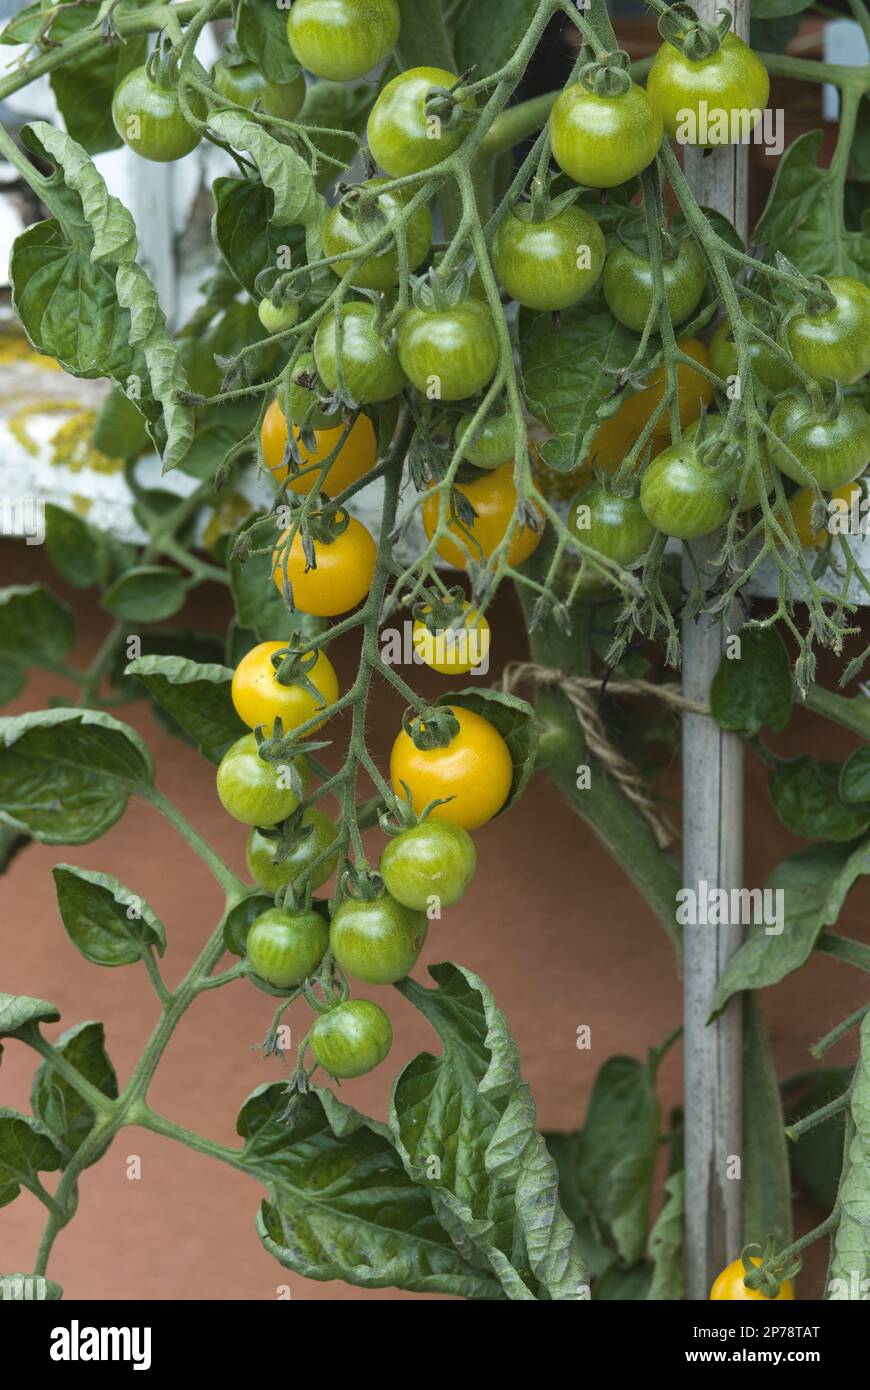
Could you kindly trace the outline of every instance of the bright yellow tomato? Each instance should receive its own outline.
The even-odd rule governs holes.
[[[317,697],[302,684],[283,684],[278,681],[272,658],[277,652],[286,651],[288,644],[278,641],[259,643],[246,654],[236,668],[232,679],[231,692],[233,703],[239,718],[253,730],[262,724],[270,734],[276,718],[280,717],[285,733],[297,728],[316,715],[319,710],[334,703],[339,693],[338,681],[332,663],[324,652],[318,651],[313,665],[304,673],[318,692]],[[324,721],[311,726],[311,732],[320,727]]]
[[[702,404],[709,407],[714,397],[714,385],[706,376],[680,362],[677,367],[677,393],[681,428],[700,417]],[[648,377],[645,389],[630,396],[623,402],[616,418],[622,418],[627,425],[634,428],[637,436],[665,394],[667,376],[665,364],[661,363]],[[711,367],[708,347],[697,338],[690,337],[679,340],[678,346],[685,354],[706,367]],[[654,434],[670,439],[671,431],[669,411],[665,411],[656,423]]]
[[[466,497],[477,514],[469,533],[456,520],[449,525],[451,533],[438,544],[438,554],[455,567],[465,569],[470,561],[481,562],[492,554],[503,539],[516,508],[517,494],[513,478],[513,464],[509,463],[486,473],[472,482],[455,484],[456,489]],[[508,563],[517,567],[532,554],[541,540],[544,521],[538,531],[524,525],[514,532],[508,550]],[[422,519],[427,536],[431,538],[437,526],[441,493],[431,492],[423,502]]]
[[[403,782],[411,793],[413,810],[419,815],[430,801],[450,797],[449,801],[434,808],[427,819],[448,821],[472,830],[486,823],[502,808],[510,792],[513,770],[510,752],[502,736],[488,720],[470,710],[449,706],[459,723],[459,730],[448,746],[428,750],[418,749],[409,734],[402,730],[395,740],[391,755],[390,770],[393,790],[398,797],[404,798]]]
[[[815,531],[812,524],[812,511],[815,494],[811,488],[801,488],[787,502],[801,546],[806,549],[822,547],[829,534],[826,525]],[[840,500],[851,506],[854,497],[862,492],[858,482],[853,482],[831,491],[830,497]]]
[[[356,419],[338,455],[330,466],[322,489],[331,497],[337,496],[372,469],[377,453],[375,430],[368,416],[360,414]],[[315,448],[310,451],[299,437],[299,431],[293,428],[302,462],[303,474],[290,479],[288,487],[296,493],[305,495],[318,483],[319,475],[315,466],[321,465],[338,444],[346,428],[342,424],[336,427],[314,430]],[[277,481],[283,483],[288,479],[289,470],[284,461],[288,437],[286,422],[277,400],[273,400],[267,410],[261,429],[261,444],[266,467]]]
[[[415,620],[412,631],[413,646],[424,663],[439,674],[450,676],[466,674],[484,662],[488,656],[491,636],[489,622],[467,602],[463,606],[463,623],[456,627],[446,627],[433,633],[421,619]]]
[[[712,1286],[709,1297],[710,1301],[741,1301],[745,1300],[782,1301],[794,1300],[794,1291],[791,1282],[787,1280],[783,1282],[775,1299],[768,1299],[760,1290],[747,1288],[744,1282],[744,1267],[741,1259],[737,1259],[725,1268],[717,1277]],[[759,1257],[751,1257],[751,1263],[758,1267],[761,1263]]]
[[[366,597],[371,587],[376,565],[376,547],[370,532],[356,518],[350,517],[347,528],[329,543],[314,541],[315,567],[308,569],[301,537],[298,531],[288,549],[287,540],[288,532],[284,533],[273,553],[273,578],[278,591],[283,594],[285,576],[292,586],[294,605],[303,612],[319,617],[332,617],[348,612]]]

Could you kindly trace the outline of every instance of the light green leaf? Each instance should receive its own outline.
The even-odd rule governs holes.
[[[320,216],[322,200],[316,188],[309,166],[292,148],[276,139],[248,116],[238,111],[224,110],[209,115],[209,126],[233,147],[249,154],[255,163],[263,183],[273,193],[274,203],[271,220],[279,224],[303,226]]]
[[[53,870],[59,908],[65,928],[73,944],[87,960],[102,966],[117,966],[134,963],[144,958],[148,949],[153,947],[162,956],[166,946],[165,928],[148,903],[112,876],[60,863]]]
[[[844,1161],[837,1201],[839,1223],[833,1237],[826,1297],[836,1301],[866,1299],[870,1269],[870,1013],[862,1022],[860,1052],[851,1089],[850,1106],[846,1124]]]
[[[722,728],[738,732],[745,737],[754,737],[764,726],[776,732],[782,732],[789,723],[794,701],[794,685],[788,653],[781,637],[775,629],[760,630],[748,629],[740,635],[740,654],[738,660],[723,656],[710,688],[710,703],[713,716]]]
[[[683,1299],[685,1291],[683,1268],[683,1254],[685,1199],[685,1173],[681,1170],[671,1175],[664,1184],[665,1198],[660,1213],[651,1230],[648,1245],[648,1254],[654,1265],[652,1280],[646,1295],[647,1299],[653,1301]]]
[[[179,570],[167,566],[145,565],[126,570],[103,595],[102,606],[117,616],[131,621],[154,622],[174,615],[183,606],[190,584],[189,578]]]
[[[752,240],[772,250],[780,251],[805,274],[848,275],[865,282],[870,276],[870,213],[865,212],[860,231],[844,230],[839,213],[840,190],[836,170],[830,167],[818,167],[817,160],[824,133],[817,130],[803,133],[788,147],[778,164],[766,206],[758,222]]]
[[[15,995],[0,993],[0,1037],[14,1034],[29,1023],[54,1022],[60,1018],[60,1012],[55,1006],[47,1001],[22,995]]]

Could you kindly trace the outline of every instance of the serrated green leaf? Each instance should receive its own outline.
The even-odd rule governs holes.
[[[740,658],[728,659],[724,655],[710,687],[710,705],[713,716],[722,728],[738,732],[745,737],[753,737],[766,727],[776,732],[782,732],[789,723],[794,701],[794,686],[789,657],[779,633],[773,629],[760,630],[750,629],[740,635]]]
[[[432,1023],[444,1046],[442,1057],[421,1054],[404,1069],[394,1084],[389,1125],[398,1152],[411,1179],[429,1188],[438,1219],[458,1245],[486,1261],[509,1299],[588,1299],[588,1282],[573,1227],[559,1205],[557,1169],[534,1125],[534,1103],[520,1074],[517,1047],[484,982],[462,967],[444,963],[429,969],[438,987],[432,991],[407,978],[396,987]]]
[[[246,1168],[266,1186],[270,1195],[258,1212],[257,1229],[264,1246],[282,1264],[309,1278],[324,1280],[340,1278],[353,1285],[374,1288],[394,1286],[420,1292],[448,1293],[469,1298],[499,1298],[498,1283],[468,1255],[460,1254],[436,1218],[428,1191],[408,1177],[384,1127],[341,1104],[330,1092],[317,1089],[294,1101],[291,1125],[281,1119],[287,1107],[286,1086],[280,1082],[255,1089],[240,1111],[237,1129],[245,1142],[240,1157]]]
[[[18,1197],[21,1186],[30,1187],[37,1181],[39,1172],[58,1170],[62,1165],[62,1156],[51,1136],[33,1118],[4,1107],[0,1111],[0,1207]]]
[[[14,586],[0,590],[0,660],[22,665],[61,665],[75,643],[75,625],[72,613],[68,606],[42,585],[35,584],[26,586]]]
[[[870,838],[855,845],[818,844],[787,859],[774,870],[764,887],[772,894],[782,892],[783,919],[781,932],[769,932],[764,924],[749,925],[746,940],[729,961],[717,987],[711,1017],[717,1016],[732,995],[741,990],[758,989],[776,983],[805,963],[827,927],[835,923],[849,891],[859,876],[870,871]]]
[[[499,814],[519,799],[535,767],[539,737],[538,721],[533,707],[518,696],[487,687],[477,687],[446,694],[438,699],[438,705],[456,705],[470,710],[491,722],[504,739],[511,754],[513,773],[510,793]]]
[[[31,1105],[35,1116],[54,1139],[66,1163],[78,1150],[93,1127],[95,1119],[93,1110],[68,1081],[47,1059],[36,1072],[31,1089]],[[54,1047],[68,1063],[108,1099],[116,1099],[118,1095],[117,1076],[105,1050],[104,1028],[100,1022],[84,1022],[73,1027],[56,1040]],[[104,1147],[90,1159],[91,1164],[103,1155]]]
[[[295,151],[272,136],[260,125],[241,112],[224,109],[209,115],[209,126],[233,147],[249,154],[257,167],[262,182],[272,193],[274,201],[271,220],[280,225],[301,226],[319,218],[322,212],[322,200],[317,190],[309,167]]]
[[[35,839],[54,844],[82,844],[97,838],[121,817],[130,796],[153,785],[154,768],[148,749],[136,732],[103,712],[73,709],[53,709],[0,720],[0,803],[5,823],[28,830]]]
[[[151,694],[186,732],[210,761],[217,765],[227,750],[246,730],[235,711],[230,692],[233,672],[223,665],[204,665],[174,656],[143,656],[126,666],[126,674],[136,676]]]
[[[117,966],[134,963],[144,958],[149,948],[154,948],[162,957],[166,944],[165,927],[146,901],[112,876],[66,864],[57,864],[53,870],[59,908],[65,928],[74,946],[88,961],[103,966]]]
[[[845,230],[838,215],[831,214],[840,196],[836,170],[816,164],[824,133],[818,130],[804,133],[788,147],[778,164],[766,206],[756,226],[752,241],[781,252],[805,274],[850,275],[865,283],[870,275],[870,223],[865,213],[861,232]]]
[[[151,565],[134,567],[120,576],[103,595],[102,606],[117,616],[128,620],[146,623],[159,621],[175,614],[183,606],[190,584],[189,577],[179,570],[166,566]]]
[[[60,1012],[55,1006],[47,1001],[22,995],[15,995],[0,993],[0,1037],[7,1036],[15,1033],[28,1024],[44,1022],[54,1022],[60,1019]]]

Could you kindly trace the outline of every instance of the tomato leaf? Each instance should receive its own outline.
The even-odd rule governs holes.
[[[258,916],[274,906],[274,897],[252,889],[250,894],[235,905],[225,917],[223,928],[224,943],[228,951],[241,958],[246,955],[246,942],[249,929]]]
[[[865,1297],[870,1270],[870,1185],[867,1180],[870,1169],[870,1014],[862,1022],[859,1060],[856,1067],[850,1095],[850,1105],[846,1123],[844,1162],[837,1198],[839,1222],[832,1239],[832,1250],[827,1282],[827,1296],[833,1300],[858,1300]]]
[[[738,732],[745,737],[754,737],[764,726],[781,733],[789,723],[794,701],[794,685],[788,653],[778,632],[773,629],[760,630],[749,629],[740,635],[740,657],[731,660],[723,656],[710,688],[711,713],[722,728]]]
[[[176,344],[168,332],[152,283],[136,263],[137,243],[133,219],[117,198],[112,196],[84,149],[63,132],[39,120],[22,128],[22,139],[33,152],[56,167],[52,206],[62,208],[62,215],[30,226],[14,242],[10,264],[15,308],[34,348],[56,358],[70,374],[86,378],[108,377],[122,390],[138,385],[137,403],[167,469],[181,461],[193,435],[193,413],[177,396],[188,387]]]
[[[38,1024],[42,1022],[54,1022],[60,1019],[60,1012],[55,1006],[47,1001],[22,995],[13,995],[0,993],[0,1037],[13,1035],[29,1024]]]
[[[238,557],[230,558],[227,567],[239,625],[255,632],[260,640],[276,640],[293,626],[293,619],[279,594],[272,578],[272,553],[252,554],[243,563]],[[236,535],[246,531],[259,517],[246,519]]]
[[[792,1175],[827,1212],[835,1206],[842,1165],[846,1116],[841,1112],[832,1114],[825,1120],[800,1134],[789,1146]],[[844,1094],[851,1082],[852,1070],[845,1067],[824,1068],[802,1091],[797,1099],[787,1109],[787,1123],[791,1125]]]
[[[768,933],[763,924],[749,926],[746,939],[729,961],[716,990],[711,1018],[715,1018],[733,994],[739,991],[762,988],[778,982],[806,962],[827,927],[835,923],[850,889],[860,875],[870,872],[870,841],[870,837],[854,845],[824,844],[813,846],[783,861],[772,873],[765,886],[765,891],[782,894],[782,931]]]
[[[94,1112],[67,1079],[46,1059],[36,1072],[31,1089],[31,1102],[33,1113],[55,1140],[66,1162],[79,1148],[93,1127],[95,1120]],[[105,1050],[104,1028],[101,1022],[83,1022],[66,1032],[54,1042],[55,1049],[79,1073],[107,1098],[114,1099],[118,1096],[117,1076]],[[105,1152],[104,1147],[90,1159],[91,1164]]]
[[[537,718],[532,706],[518,696],[486,687],[479,687],[446,694],[438,699],[438,705],[454,705],[471,710],[489,721],[498,731],[506,742],[512,758],[513,774],[510,793],[499,815],[519,799],[535,767],[539,734]]]
[[[63,580],[77,587],[84,588],[100,583],[107,584],[116,575],[130,568],[135,562],[135,548],[111,535],[91,526],[75,514],[48,502],[45,509],[45,550],[50,563]]]
[[[664,1203],[650,1233],[647,1251],[653,1263],[652,1279],[646,1296],[647,1300],[682,1300],[686,1294],[683,1269],[684,1218],[685,1214],[685,1173],[681,1170],[672,1174],[664,1183]]]
[[[535,1131],[535,1107],[528,1087],[520,1075],[517,1046],[487,987],[465,968],[446,963],[429,968],[438,987],[432,991],[407,978],[395,987],[428,1019],[445,1046],[440,1058],[423,1052],[402,1071],[394,1085],[389,1121],[394,1143],[409,1176],[430,1191],[435,1214],[456,1243],[487,1264],[509,1299],[577,1300],[588,1297],[587,1276],[573,1227],[558,1203],[558,1171],[542,1137]]]
[[[97,838],[121,817],[131,794],[151,788],[155,771],[148,749],[135,731],[101,711],[71,709],[51,709],[0,720],[0,818],[17,829],[26,829],[34,838],[49,844],[82,844]]]
[[[315,186],[310,168],[294,150],[274,138],[262,127],[240,111],[222,110],[209,115],[209,126],[232,146],[249,154],[255,163],[263,183],[272,192],[274,204],[270,219],[279,225],[302,226],[321,217],[322,200]]]
[[[53,870],[59,908],[64,926],[73,945],[90,963],[110,967],[132,964],[145,958],[148,948],[154,948],[161,957],[166,947],[165,928],[146,901],[112,876],[59,863]]]
[[[752,19],[777,19],[784,16],[798,14],[810,7],[814,0],[753,0],[752,7]]]
[[[75,626],[72,611],[47,588],[35,584],[28,586],[15,586],[0,590],[0,662],[17,666],[61,664],[72,648],[75,640]]]
[[[858,749],[842,766],[839,781],[839,796],[846,803],[870,803],[870,748],[865,746]]]
[[[53,1139],[36,1120],[10,1109],[2,1108],[0,1112],[0,1206],[6,1205],[19,1195],[21,1186],[29,1187],[38,1181],[38,1172],[58,1170],[62,1165],[62,1156]]]
[[[310,137],[320,152],[329,158],[321,161],[316,177],[316,185],[321,191],[342,174],[342,169],[351,166],[359,149],[359,142],[353,138],[364,130],[369,113],[377,96],[376,84],[363,82],[356,84],[319,81],[308,87],[304,104],[298,119],[300,124],[313,128]],[[328,161],[340,160],[340,166]]]
[[[461,73],[474,68],[475,81],[486,77],[498,70],[513,54],[525,34],[538,7],[537,0],[499,0],[497,24],[493,22],[492,8],[475,0],[464,0],[458,10],[454,9],[451,24],[453,46],[457,72]]]
[[[103,595],[102,606],[119,617],[136,622],[153,622],[172,616],[183,606],[191,581],[182,571],[166,566],[136,566],[120,576]]]
[[[772,769],[769,780],[769,793],[780,820],[792,832],[805,838],[844,842],[855,838],[870,826],[870,802],[854,805],[844,802],[839,793],[841,765],[833,762],[821,762],[809,755],[802,755]]]
[[[222,665],[202,664],[175,656],[150,655],[139,658],[128,664],[125,674],[137,676],[156,701],[167,710],[211,762],[218,764],[226,751],[247,730],[234,710],[230,691],[233,671]]]
[[[288,254],[293,266],[299,262],[304,246],[304,234],[298,225],[277,224],[273,221],[274,195],[258,178],[222,177],[215,180],[212,186],[215,209],[212,222],[212,235],[228,266],[239,283],[249,294],[255,295],[255,278],[266,267],[279,265],[279,256]]]
[[[756,226],[753,241],[778,250],[804,273],[848,275],[865,282],[870,274],[870,224],[865,212],[861,232],[843,230],[839,216],[831,216],[831,207],[839,197],[836,170],[818,167],[817,158],[824,134],[819,130],[803,133],[788,147],[778,164],[766,206]]]
[[[599,290],[586,297],[579,305],[562,313],[559,332],[553,330],[552,314],[522,311],[519,318],[519,345],[524,388],[529,407],[559,438],[543,448],[547,464],[562,471],[571,471],[582,464],[599,422],[595,416],[599,405],[614,392],[614,378],[606,369],[622,368],[634,357],[638,337],[615,320]]]
[[[780,1090],[775,1071],[763,1014],[753,995],[748,995],[743,1004],[743,1142],[741,1180],[744,1243],[765,1244],[771,1235],[780,1250],[793,1240],[790,1169]]]
[[[330,1091],[317,1088],[295,1099],[290,1126],[282,1117],[287,1108],[287,1088],[282,1082],[259,1086],[243,1104],[236,1126],[244,1141],[240,1162],[267,1187],[269,1195],[257,1215],[257,1231],[265,1247],[281,1264],[311,1279],[339,1279],[365,1288],[396,1287],[424,1293],[445,1293],[475,1299],[499,1298],[499,1285],[474,1257],[473,1249],[461,1254],[437,1219],[429,1189],[407,1176],[386,1127],[368,1119],[340,1102]]]
[[[288,46],[287,27],[287,6],[277,6],[273,0],[233,0],[232,9],[236,43],[243,54],[257,64],[264,76],[270,81],[287,83],[293,80],[301,69]]]

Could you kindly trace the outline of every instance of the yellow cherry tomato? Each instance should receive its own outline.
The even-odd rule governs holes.
[[[273,578],[279,593],[283,593],[285,575],[292,586],[294,605],[303,612],[320,617],[334,617],[350,611],[367,596],[371,587],[376,565],[376,546],[367,528],[355,518],[350,517],[347,528],[329,543],[314,540],[316,566],[308,569],[301,537],[298,531],[288,548],[287,542],[288,532],[284,533],[273,553]]]
[[[794,1289],[789,1279],[783,1282],[775,1299],[769,1299],[760,1290],[747,1288],[744,1282],[744,1267],[741,1259],[737,1259],[725,1268],[717,1277],[712,1286],[709,1301],[741,1301],[745,1300],[782,1301],[794,1300]],[[751,1257],[751,1263],[757,1267],[762,1263],[759,1257]]]
[[[485,662],[488,656],[491,636],[489,622],[467,602],[463,606],[463,619],[460,625],[440,628],[434,634],[420,618],[414,621],[412,632],[413,645],[421,660],[434,671],[447,676],[466,674]]]
[[[438,554],[455,567],[465,569],[470,561],[482,562],[491,555],[503,539],[516,508],[517,494],[513,478],[513,463],[507,463],[471,482],[453,485],[468,499],[476,514],[469,534],[456,519],[449,524],[451,533],[438,544]],[[527,526],[519,527],[514,533],[508,549],[508,563],[517,567],[532,554],[541,540],[543,529],[543,519],[539,531]],[[427,536],[431,538],[438,523],[441,494],[433,491],[423,502],[422,519]]]
[[[356,419],[340,451],[330,466],[321,490],[331,497],[337,496],[372,469],[377,455],[375,430],[368,416],[360,414]],[[320,476],[316,470],[336,447],[345,432],[345,425],[314,431],[315,449],[309,450],[299,436],[299,429],[293,429],[302,463],[303,474],[291,478],[288,485],[293,492],[305,495],[317,484]],[[284,483],[290,472],[284,460],[288,437],[286,422],[277,400],[273,400],[267,410],[261,429],[261,444],[266,467],[276,481]]]
[[[459,730],[448,746],[426,750],[417,748],[409,734],[402,730],[395,740],[391,754],[390,770],[393,789],[397,797],[404,798],[403,782],[411,793],[413,810],[419,815],[430,801],[449,797],[453,798],[429,812],[429,819],[449,821],[470,830],[483,826],[502,808],[510,792],[513,771],[510,751],[502,736],[488,720],[468,709],[452,706],[451,710],[459,723]]]
[[[635,439],[665,394],[667,378],[666,366],[662,362],[649,376],[644,390],[634,393],[625,400],[615,418],[622,418],[626,425],[635,429]],[[681,426],[685,427],[700,416],[702,404],[710,406],[714,395],[714,385],[708,378],[681,362],[677,367],[677,393]],[[678,346],[685,354],[706,367],[710,368],[710,355],[707,346],[697,338],[690,337],[679,340]],[[665,411],[657,421],[653,434],[671,439],[670,412]]]
[[[829,534],[826,525],[815,531],[812,524],[812,511],[815,494],[812,489],[802,488],[789,498],[788,505],[801,546],[806,549],[822,547]],[[852,482],[830,492],[830,498],[840,500],[850,508],[855,496],[862,492],[859,482]]]
[[[252,730],[263,724],[270,734],[276,718],[281,717],[285,733],[297,728],[338,699],[339,687],[335,671],[327,655],[319,650],[313,663],[304,673],[318,692],[317,697],[303,684],[283,684],[278,680],[272,658],[278,652],[287,650],[287,644],[279,641],[269,641],[258,644],[245,655],[235,669],[231,686],[232,701],[239,717]],[[320,727],[324,721],[320,721],[311,727],[311,732]]]

